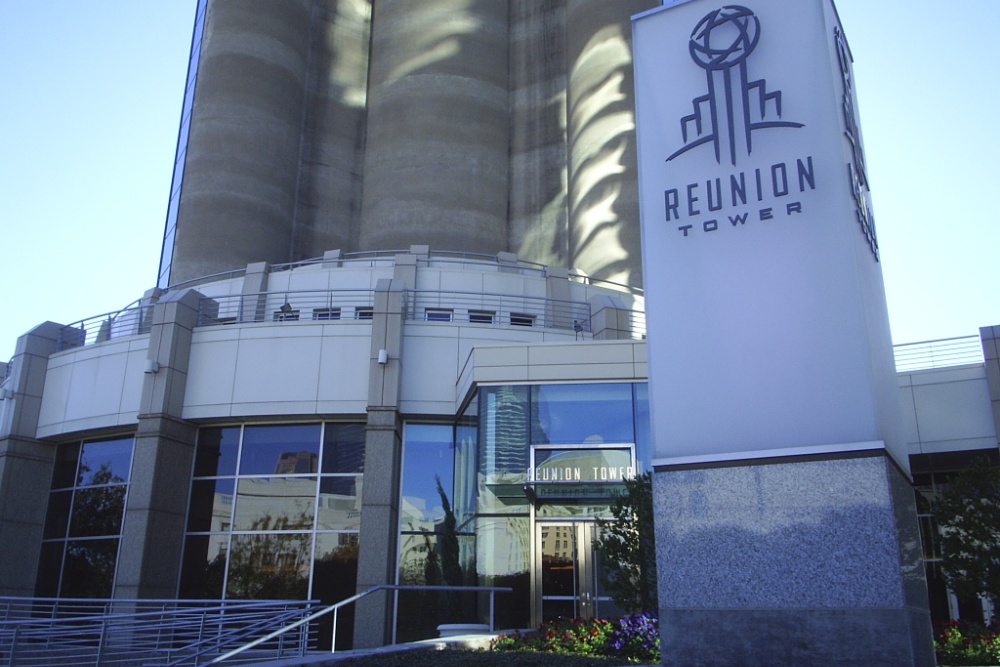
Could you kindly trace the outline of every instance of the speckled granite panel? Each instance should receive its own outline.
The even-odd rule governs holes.
[[[657,521],[657,542],[661,607],[678,609],[899,608],[905,607],[895,516],[884,457],[873,457],[754,465],[660,472],[654,476],[654,498]]]
[[[907,611],[887,609],[833,610],[768,610],[750,612],[742,610],[662,610],[660,615],[662,664],[668,666],[699,667],[935,667],[933,649],[919,654],[913,652],[908,631]]]

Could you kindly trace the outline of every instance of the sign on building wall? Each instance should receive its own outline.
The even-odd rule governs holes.
[[[848,44],[831,0],[756,0],[734,5],[712,0],[681,0],[640,16],[634,22],[641,209],[652,406],[654,417],[654,455],[660,464],[890,447],[904,463],[907,458],[898,437],[898,401],[875,229]]]

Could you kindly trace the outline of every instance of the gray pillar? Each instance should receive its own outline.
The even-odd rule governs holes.
[[[934,667],[934,657],[913,492],[906,475],[881,451],[870,455],[829,459],[785,459],[707,467],[657,468],[654,483],[663,664],[684,664],[693,667],[794,665],[798,667]]]
[[[311,0],[311,22],[301,143],[298,169],[297,200],[290,262],[319,256],[329,248],[356,248],[362,191],[370,31],[371,0]],[[285,0],[271,1],[271,5],[283,5]]]
[[[980,327],[980,336],[983,350],[993,417],[999,445],[1000,443],[1000,326]]]
[[[55,447],[35,439],[49,355],[54,352],[62,325],[46,322],[18,339],[14,357],[10,360],[9,375],[0,385],[0,565],[0,595],[29,596],[33,594],[53,470]]]
[[[438,0],[377,0],[373,6],[367,130],[359,250],[406,249],[413,243],[428,243],[434,247],[492,254],[507,248],[508,154],[508,3],[494,0],[472,0],[461,3],[445,3]]]
[[[554,266],[569,267],[567,200],[567,108],[566,0],[510,0],[510,153],[511,173],[509,205],[510,231],[509,248],[527,261]]]
[[[375,310],[372,322],[372,329],[366,449],[359,550],[358,593],[375,586],[395,583],[397,565],[396,558],[399,526],[400,476],[402,441],[402,420],[398,410],[402,364],[400,357],[403,315],[403,281],[382,279],[377,285]],[[380,591],[357,602],[354,641],[355,648],[383,646],[391,640],[393,613],[393,593]],[[379,363],[381,350],[385,352],[385,363]]]
[[[620,340],[633,338],[632,329],[632,313],[617,296],[601,295],[590,298],[591,316],[591,332],[595,340]]]
[[[181,419],[193,329],[196,324],[201,293],[191,290],[167,293],[155,307],[147,357],[147,371],[144,379],[133,458],[133,473],[130,480],[114,594],[117,598],[169,598],[177,595],[194,449],[197,427]]]
[[[211,0],[208,6],[179,207],[171,273],[172,284],[245,265],[249,261],[289,262],[297,191],[310,26],[310,0]]]
[[[256,262],[247,265],[241,292],[242,296],[239,322],[266,321],[266,310],[267,290],[270,268],[270,264],[266,262]]]
[[[569,330],[573,330],[575,324],[579,322],[580,326],[585,326],[589,323],[578,321],[586,318],[582,312],[578,313],[573,310],[569,302],[570,296],[569,271],[563,267],[546,267],[546,295],[547,299],[545,316],[546,321],[544,326]]]

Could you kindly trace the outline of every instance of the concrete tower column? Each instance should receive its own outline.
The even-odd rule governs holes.
[[[208,6],[175,241],[171,279],[173,283],[245,265],[249,261],[287,262],[290,258],[296,197],[310,31],[310,0],[211,0]]]
[[[177,593],[197,426],[180,418],[183,407],[193,329],[196,325],[201,294],[192,290],[168,292],[154,308],[134,449],[133,473],[129,486],[114,593],[116,598],[170,598]]]
[[[568,75],[567,114],[569,155],[568,190],[570,267],[579,269],[593,276],[630,285],[642,285],[634,108],[634,89],[631,46],[631,16],[661,4],[658,0],[630,0],[611,2],[604,0],[566,0]]]
[[[567,74],[566,33],[566,0],[510,0],[510,165],[510,246],[521,258],[550,266],[569,267],[567,225],[567,136],[566,113]]]
[[[49,356],[56,351],[62,325],[46,322],[20,337],[6,377],[0,376],[0,564],[0,595],[28,596],[33,595],[54,462],[55,446],[35,440]]]
[[[491,0],[375,0],[373,4],[371,57],[369,75],[367,139],[359,250],[404,249],[415,243],[494,254],[507,248],[508,152],[508,3]]]

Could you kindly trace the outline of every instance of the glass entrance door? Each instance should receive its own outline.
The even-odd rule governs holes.
[[[593,547],[597,526],[593,521],[561,521],[557,522],[537,522],[535,529],[535,624],[559,618],[590,618],[611,612],[609,599],[603,595],[598,583],[598,566]]]

